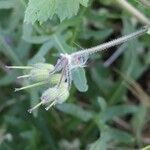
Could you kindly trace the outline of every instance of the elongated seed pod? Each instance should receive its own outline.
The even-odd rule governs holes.
[[[137,37],[142,35],[148,31],[149,27],[147,26],[146,26],[141,29],[128,35],[123,36],[117,39],[115,39],[113,40],[100,45],[90,48],[74,53],[75,56],[75,54],[78,55],[85,55],[83,54],[88,55],[104,50],[105,50],[111,47],[121,44],[130,40]]]

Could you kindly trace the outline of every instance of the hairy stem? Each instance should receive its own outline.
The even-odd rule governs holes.
[[[142,29],[132,33],[128,35],[123,36],[117,39],[115,39],[113,40],[100,45],[87,49],[77,52],[74,54],[83,55],[89,55],[94,53],[97,52],[108,49],[109,48],[123,43],[128,41],[141,35],[142,35],[147,32],[149,27],[147,26],[143,27]]]

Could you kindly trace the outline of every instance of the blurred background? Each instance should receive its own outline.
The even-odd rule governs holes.
[[[41,24],[37,22],[32,25],[24,22],[25,11],[27,6],[28,0],[0,0],[0,150],[88,150],[135,150],[140,149],[150,144],[150,96],[149,98],[150,90],[150,37],[147,33],[138,38],[121,45],[93,55],[88,62],[87,66],[82,73],[74,77],[74,84],[71,89],[69,98],[66,102],[47,111],[42,106],[31,114],[26,111],[39,102],[41,93],[43,91],[43,87],[34,88],[18,92],[14,92],[14,88],[30,84],[25,80],[16,80],[17,76],[23,75],[23,71],[7,69],[4,65],[27,65],[39,62],[44,62],[55,64],[57,57],[64,47],[65,52],[70,53],[79,49],[92,47],[121,36],[138,30],[142,26],[150,24],[150,0],[89,0],[88,7],[81,6],[77,15],[69,19],[65,19],[61,23],[57,15]]]

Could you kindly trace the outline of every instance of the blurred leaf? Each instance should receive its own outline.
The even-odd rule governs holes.
[[[21,59],[20,61],[17,55],[11,47],[7,44],[2,35],[0,35],[0,44],[4,47],[0,49],[0,51],[1,51],[8,57],[12,60],[13,63],[13,61],[18,65],[22,65]]]
[[[17,76],[17,73],[14,71],[9,72],[7,75],[3,76],[5,77],[0,78],[0,86],[5,86],[15,81]]]
[[[38,91],[34,89],[31,89],[30,92],[30,99],[31,107],[30,105],[31,108],[38,104],[40,101],[40,99],[38,95]],[[37,117],[38,113],[38,109],[37,109],[34,111],[33,112],[34,117]]]
[[[150,52],[149,50],[146,56],[145,63],[148,65],[150,65]]]
[[[14,0],[0,0],[0,9],[7,9],[14,8],[15,4],[16,1]]]
[[[53,46],[53,41],[48,41],[46,42],[42,45],[38,51],[34,56],[29,62],[29,64],[33,64],[39,62],[45,62],[45,55],[50,51]]]
[[[103,99],[105,98],[100,97],[99,96],[97,100],[98,102],[98,103],[100,106],[102,112],[104,112],[107,108],[107,104],[105,100]]]
[[[133,105],[118,105],[116,106],[112,106],[107,108],[106,111],[101,113],[99,118],[101,122],[102,121],[105,122],[111,120],[113,120],[114,117],[119,117],[129,114],[136,113],[138,111],[138,107],[137,107]]]
[[[113,30],[111,29],[106,29],[95,31],[87,29],[84,29],[83,37],[84,39],[95,38],[96,40],[101,41],[105,39],[112,34]]]
[[[39,35],[32,35],[33,33],[33,29],[32,25],[28,24],[24,24],[23,27],[23,33],[22,38],[27,42],[35,44],[40,44],[46,42],[51,39],[51,36],[43,35],[37,36]]]
[[[147,106],[146,106],[142,104],[139,106],[139,108],[137,112],[134,116],[132,120],[132,125],[135,132],[138,143],[141,144],[141,140],[142,136],[141,133],[142,135],[142,130],[144,125],[147,121],[146,116],[148,112],[148,110]]]
[[[79,106],[74,104],[64,103],[65,104],[57,105],[57,109],[58,109],[63,112],[70,115],[74,116],[85,122],[90,121],[88,120],[92,119],[92,113],[89,111],[84,110],[83,108]]]
[[[109,130],[109,134],[111,138],[114,142],[127,144],[131,144],[135,141],[132,135],[125,131],[124,131],[117,129],[110,128]]]
[[[150,34],[150,27],[147,33]]]
[[[95,142],[89,145],[89,150],[107,150],[108,144],[107,143],[109,140],[110,139],[109,134],[106,130],[106,133],[104,130],[101,134],[101,137]]]

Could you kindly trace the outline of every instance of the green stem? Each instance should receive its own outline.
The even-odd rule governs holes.
[[[41,82],[40,82],[26,86],[19,88],[15,88],[15,92],[22,90],[23,90],[35,87],[40,86],[46,84],[46,83],[47,82],[43,81]]]

